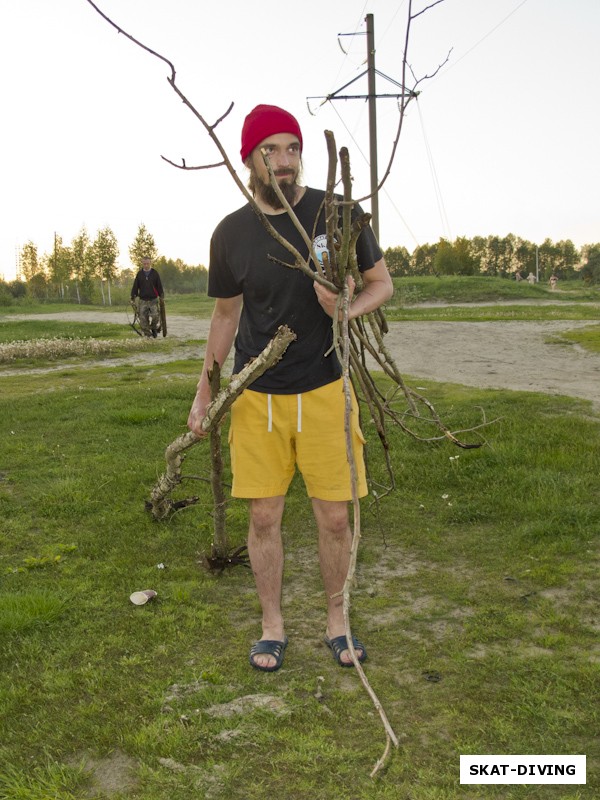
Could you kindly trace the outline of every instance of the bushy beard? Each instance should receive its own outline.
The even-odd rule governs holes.
[[[266,183],[258,176],[253,166],[250,164],[250,175],[248,183],[248,187],[252,194],[259,197],[263,202],[275,210],[279,210],[284,208],[284,206],[270,182]],[[275,173],[276,177],[283,175],[294,176],[291,182],[287,180],[277,184],[279,187],[286,201],[293,207],[296,198],[296,194],[299,187],[298,181],[300,174],[300,169],[295,175],[293,170],[280,170]]]

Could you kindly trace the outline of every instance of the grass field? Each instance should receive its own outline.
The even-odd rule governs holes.
[[[422,276],[394,279],[396,291],[394,299],[397,305],[413,305],[419,303],[443,302],[448,303],[468,303],[472,305],[493,302],[548,301],[555,303],[588,302],[600,302],[600,290],[595,287],[587,287],[579,280],[559,282],[559,290],[551,291],[548,285],[541,283],[532,286],[524,281],[517,283],[515,280],[484,276]]]
[[[397,488],[376,507],[364,500],[357,586],[353,594],[353,628],[368,647],[367,673],[401,741],[386,771],[374,781],[368,776],[385,743],[379,719],[353,671],[338,669],[323,644],[324,604],[316,557],[316,531],[301,481],[294,481],[284,516],[286,552],[284,603],[290,641],[283,669],[268,676],[248,666],[248,649],[259,632],[259,611],[250,570],[239,567],[214,576],[201,564],[213,536],[207,450],[200,444],[189,453],[181,495],[198,494],[199,502],[164,523],[153,522],[143,505],[164,465],[164,449],[184,428],[197,377],[197,362],[184,360],[166,365],[78,368],[39,375],[0,376],[0,412],[4,420],[0,464],[0,800],[80,800],[92,796],[126,800],[238,799],[341,800],[593,800],[600,786],[600,648],[598,636],[600,426],[588,402],[536,394],[479,390],[418,380],[426,395],[454,428],[479,424],[482,408],[492,424],[470,437],[484,442],[478,450],[461,450],[448,443],[425,445],[396,430],[390,435]],[[586,786],[461,786],[457,778],[460,753],[587,754],[588,782]],[[230,502],[227,525],[232,548],[245,542],[247,517],[244,503]],[[374,431],[366,425],[372,477],[383,484],[385,477]],[[145,587],[157,590],[157,599],[139,608],[130,603],[129,594]]]

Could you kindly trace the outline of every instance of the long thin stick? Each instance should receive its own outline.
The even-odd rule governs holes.
[[[390,754],[390,741],[398,748],[399,743],[380,701],[371,686],[357,655],[353,642],[350,620],[351,590],[353,586],[361,535],[360,520],[360,503],[358,495],[356,462],[352,442],[352,386],[350,378],[350,343],[348,325],[349,292],[347,284],[344,283],[342,307],[343,316],[342,325],[343,380],[345,400],[345,418],[344,422],[347,457],[350,468],[353,512],[353,532],[348,571],[342,593],[345,631],[349,653],[355,668],[382,721],[386,734],[386,744],[383,756],[379,760],[371,773],[372,778],[385,766]]]

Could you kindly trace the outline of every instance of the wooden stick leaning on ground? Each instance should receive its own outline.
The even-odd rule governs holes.
[[[225,414],[242,391],[274,364],[281,359],[290,343],[296,338],[296,334],[286,326],[281,326],[273,338],[259,355],[232,378],[228,386],[221,391],[208,407],[202,425],[203,430],[208,433],[218,426]],[[174,488],[181,483],[181,467],[187,451],[203,438],[188,430],[169,445],[165,451],[166,471],[159,479],[151,492],[150,509],[155,519],[164,519],[171,511],[173,504],[169,497]]]
[[[386,739],[385,751],[371,772],[371,777],[375,776],[386,764],[390,754],[390,742],[398,748],[398,740],[393,730],[383,707],[371,685],[359,660],[354,645],[350,620],[351,592],[354,584],[359,545],[361,536],[360,511],[356,460],[353,446],[352,427],[352,384],[350,375],[351,357],[351,345],[348,316],[350,300],[348,283],[346,279],[355,258],[355,243],[352,236],[351,207],[350,203],[352,183],[348,150],[342,147],[340,154],[341,172],[345,203],[342,214],[342,232],[338,261],[336,251],[332,260],[332,272],[341,281],[340,298],[338,304],[342,313],[341,323],[336,313],[333,320],[334,343],[339,356],[342,369],[345,403],[344,426],[346,449],[351,481],[353,516],[353,535],[348,569],[342,592],[345,632],[349,653],[360,680],[378,712],[384,728]],[[333,216],[335,209],[331,208],[326,210]]]
[[[360,520],[360,504],[357,488],[357,470],[352,441],[352,386],[350,378],[350,340],[348,330],[348,318],[349,296],[347,283],[343,288],[342,310],[343,317],[341,327],[342,370],[345,400],[345,414],[344,425],[347,457],[350,469],[352,492],[353,520],[353,534],[349,566],[342,592],[345,630],[349,653],[360,680],[372,701],[381,719],[386,735],[386,743],[384,752],[371,772],[371,778],[375,776],[386,764],[390,754],[390,745],[399,746],[399,742],[382,705],[370,684],[357,655],[353,642],[350,619],[351,593],[354,581],[361,533]]]

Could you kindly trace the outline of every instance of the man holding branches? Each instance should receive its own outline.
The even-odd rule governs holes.
[[[297,334],[282,360],[257,379],[234,403],[231,411],[230,444],[233,479],[232,496],[249,499],[250,516],[248,550],[262,611],[262,635],[250,651],[250,664],[258,670],[275,671],[281,666],[287,644],[281,607],[284,556],[281,529],[286,494],[297,466],[302,475],[318,527],[320,568],[327,598],[327,623],[325,641],[340,666],[352,666],[345,630],[341,593],[348,570],[351,544],[348,503],[352,496],[350,469],[346,453],[344,422],[345,401],[339,360],[333,347],[332,319],[336,311],[337,295],[301,271],[283,266],[290,253],[270,235],[249,203],[221,220],[211,239],[208,294],[216,299],[206,349],[204,364],[188,420],[188,428],[202,436],[201,424],[211,397],[207,372],[215,361],[222,367],[235,341],[234,374],[260,353],[281,325],[286,325]],[[286,110],[272,105],[258,105],[245,118],[241,139],[241,159],[251,172],[248,185],[258,206],[278,233],[308,259],[308,248],[271,184],[263,153],[268,159],[282,193],[312,241],[314,251],[320,259],[327,248],[322,192],[299,184],[303,138],[298,121]],[[394,290],[381,251],[369,226],[358,237],[356,252],[364,287],[349,306],[349,319],[371,312],[390,298]],[[352,435],[359,498],[367,494],[363,450],[364,439],[358,425],[358,406],[353,396]],[[365,646],[356,639],[352,640],[359,661],[366,659]],[[352,293],[355,283],[349,278],[349,288]]]

